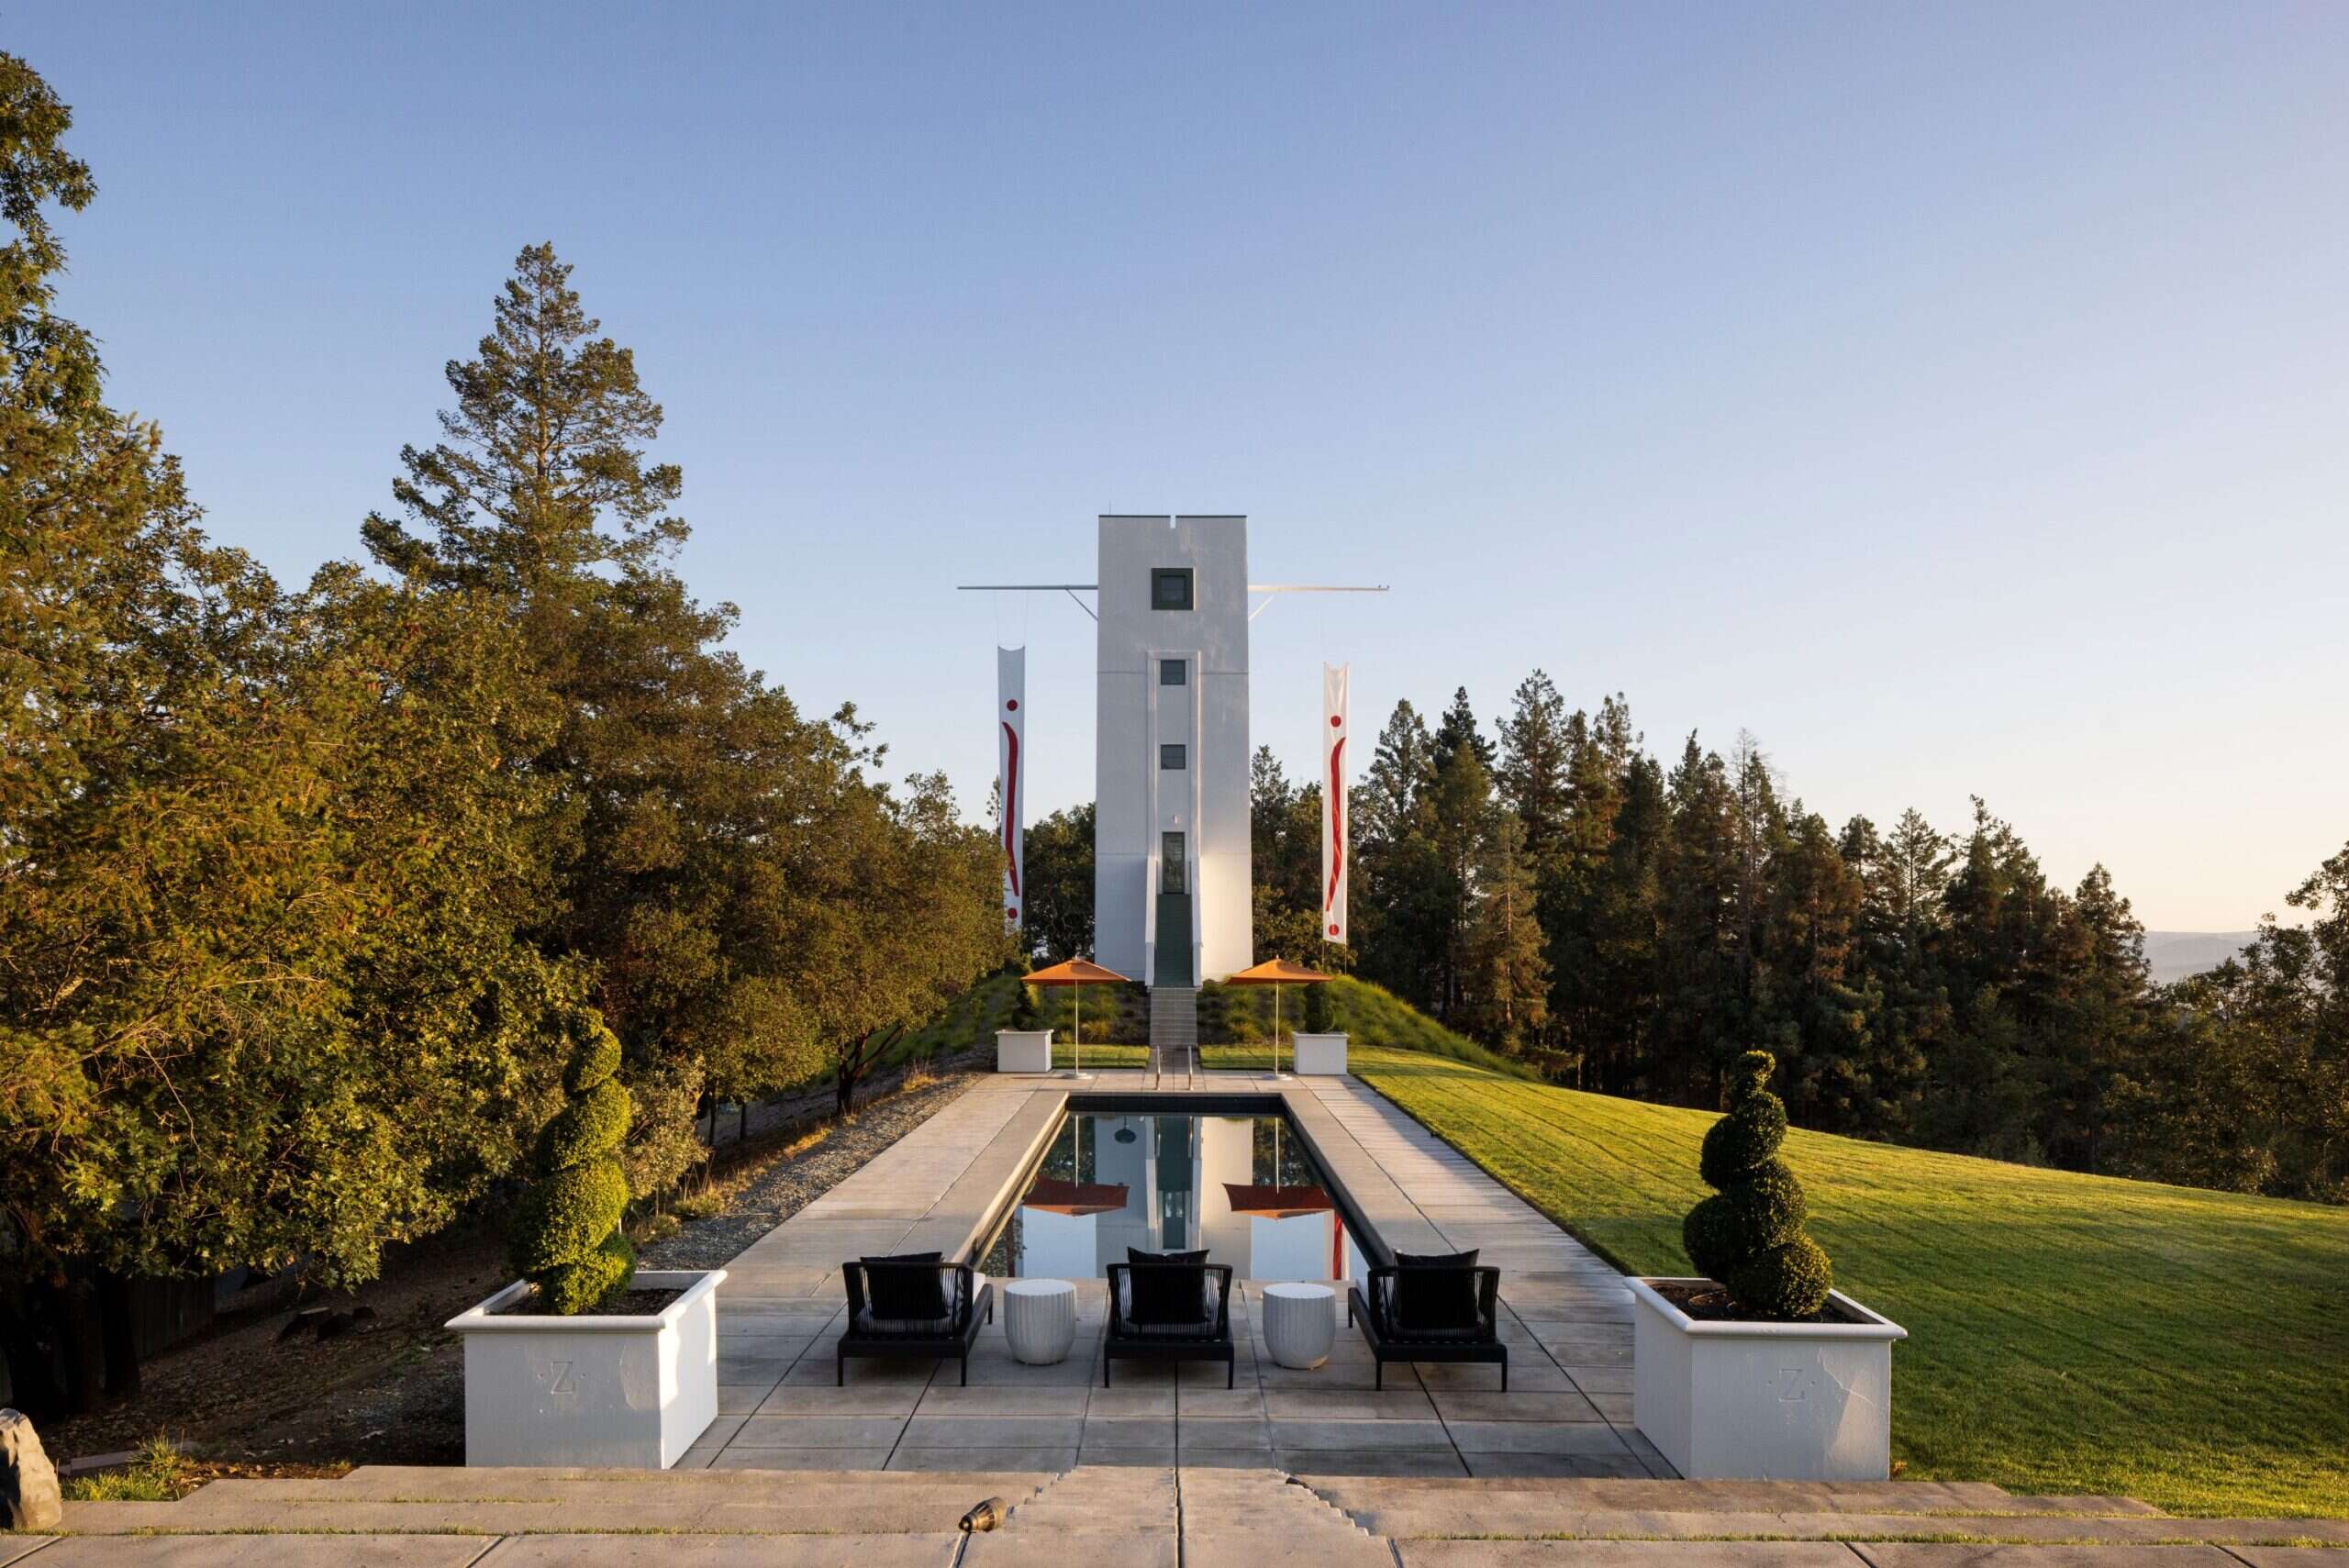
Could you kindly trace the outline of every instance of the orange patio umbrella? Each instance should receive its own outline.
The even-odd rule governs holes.
[[[1026,975],[1022,983],[1032,985],[1076,987],[1074,1003],[1075,1007],[1074,1049],[1075,1075],[1082,1077],[1081,1058],[1081,988],[1087,985],[1129,984],[1129,978],[1082,958],[1073,958]]]
[[[1333,977],[1284,959],[1275,958],[1228,976],[1224,984],[1238,985],[1273,985],[1275,990],[1275,1022],[1273,1040],[1273,1071],[1275,1077],[1281,1077],[1278,1049],[1281,1020],[1281,987],[1287,984],[1309,984],[1326,983]]]

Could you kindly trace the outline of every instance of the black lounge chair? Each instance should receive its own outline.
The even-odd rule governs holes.
[[[835,1382],[844,1386],[846,1361],[851,1357],[952,1357],[960,1362],[962,1383],[967,1386],[969,1355],[982,1326],[993,1317],[993,1286],[978,1281],[972,1264],[944,1262],[932,1255],[859,1260],[843,1264],[850,1318],[838,1345]]]
[[[1110,1387],[1111,1363],[1118,1359],[1175,1361],[1222,1361],[1227,1366],[1227,1388],[1233,1387],[1235,1355],[1229,1310],[1232,1269],[1229,1265],[1163,1261],[1108,1264],[1108,1321],[1104,1348],[1104,1387]]]
[[[1499,1365],[1502,1393],[1508,1390],[1508,1352],[1497,1335],[1498,1268],[1459,1263],[1373,1267],[1366,1293],[1360,1285],[1348,1290],[1349,1323],[1359,1325],[1376,1362],[1375,1386],[1383,1390],[1384,1367],[1388,1362],[1492,1363]]]

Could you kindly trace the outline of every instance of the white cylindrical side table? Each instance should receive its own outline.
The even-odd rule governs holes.
[[[1274,1284],[1262,1288],[1266,1348],[1275,1363],[1286,1368],[1310,1369],[1323,1365],[1331,1351],[1335,1326],[1335,1293],[1330,1286],[1309,1284]]]
[[[1004,1299],[1004,1321],[1010,1352],[1017,1362],[1034,1365],[1056,1364],[1065,1360],[1074,1346],[1076,1320],[1074,1284],[1065,1280],[1025,1279],[1005,1282],[1000,1287]]]

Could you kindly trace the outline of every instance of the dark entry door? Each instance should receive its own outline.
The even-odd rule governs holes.
[[[1152,984],[1188,988],[1196,984],[1192,972],[1191,914],[1185,834],[1168,831],[1162,836],[1161,884],[1156,902],[1154,965]]]
[[[1153,984],[1161,986],[1189,987],[1195,984],[1191,971],[1190,902],[1188,894],[1159,894],[1156,913],[1157,929]]]

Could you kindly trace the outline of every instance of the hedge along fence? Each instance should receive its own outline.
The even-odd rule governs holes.
[[[636,1259],[622,1225],[629,1193],[617,1151],[629,1129],[631,1097],[616,1077],[620,1062],[620,1044],[596,1013],[586,1016],[562,1080],[570,1102],[541,1131],[535,1160],[537,1178],[522,1201],[511,1231],[511,1260],[516,1270],[537,1286],[536,1306],[550,1314],[571,1315],[590,1311],[629,1286]]]

